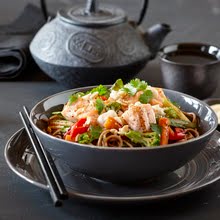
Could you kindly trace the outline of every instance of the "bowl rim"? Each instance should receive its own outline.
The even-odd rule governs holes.
[[[220,98],[216,97],[209,97],[211,98],[207,98],[203,100],[206,104],[207,104],[212,108],[213,105],[219,104],[220,106]],[[218,123],[217,130],[220,131],[220,121],[218,121]]]
[[[208,131],[201,135],[195,138],[188,140],[185,142],[174,143],[161,146],[145,147],[122,148],[116,147],[96,146],[94,145],[82,144],[74,142],[64,140],[53,136],[43,131],[38,127],[36,125],[32,119],[32,117],[33,113],[37,106],[49,99],[50,99],[56,96],[71,92],[76,92],[80,90],[89,90],[95,87],[97,87],[97,85],[92,85],[94,86],[88,86],[71,89],[65,90],[46,97],[41,100],[34,105],[30,112],[30,121],[32,126],[39,132],[44,136],[45,136],[55,141],[66,144],[68,143],[74,147],[76,145],[81,147],[99,150],[106,150],[110,151],[114,150],[121,151],[131,151],[152,150],[156,150],[179,146],[183,145],[186,143],[191,143],[199,141],[213,133],[216,129],[218,124],[217,116],[213,109],[205,102],[204,101],[190,95],[177,91],[164,88],[160,87],[161,88],[166,92],[174,92],[178,94],[194,100],[198,102],[204,106],[210,111],[211,111],[213,116],[214,116],[214,124]],[[105,85],[103,86],[109,87],[112,85]]]

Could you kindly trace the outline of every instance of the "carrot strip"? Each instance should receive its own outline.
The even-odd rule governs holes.
[[[162,129],[161,134],[160,145],[167,145],[169,140],[169,119],[167,118],[160,118],[159,121],[159,125],[160,125]]]

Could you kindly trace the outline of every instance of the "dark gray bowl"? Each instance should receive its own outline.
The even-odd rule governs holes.
[[[165,146],[160,146],[152,148],[142,147],[144,148],[119,148],[97,147],[69,142],[49,135],[41,130],[45,126],[42,122],[41,118],[50,116],[51,112],[54,111],[61,110],[62,107],[72,93],[78,91],[84,91],[92,88],[91,86],[77,89],[65,91],[46,98],[35,105],[31,111],[31,122],[36,133],[42,142],[45,148],[51,153],[53,157],[61,159],[73,169],[80,172],[99,179],[122,183],[138,181],[142,181],[152,177],[157,176],[166,172],[172,171],[182,166],[187,162],[194,158],[205,146],[210,139],[217,126],[217,117],[211,108],[205,103],[197,99],[179,92],[164,89],[166,95],[172,100],[178,103],[184,111],[195,112],[201,119],[200,127],[202,134],[201,136],[192,140],[182,143],[173,144]]]

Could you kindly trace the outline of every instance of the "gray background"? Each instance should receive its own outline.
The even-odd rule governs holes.
[[[164,22],[170,24],[173,29],[172,35],[168,36],[165,43],[172,43],[175,41],[202,41],[213,44],[220,44],[220,27],[219,23],[220,19],[220,0],[149,0],[149,8],[142,26],[146,28],[156,23]],[[0,0],[0,24],[6,24],[14,19],[24,8],[25,4],[30,3],[39,5],[39,0]],[[118,5],[125,10],[131,19],[136,19],[138,16],[139,10],[143,1],[141,0],[99,0],[100,3],[109,3]],[[80,2],[84,3],[86,0],[47,0],[49,9],[54,12],[59,8],[67,5],[71,6]]]

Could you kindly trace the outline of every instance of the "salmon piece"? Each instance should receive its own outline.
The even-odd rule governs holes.
[[[65,104],[63,109],[61,113],[64,117],[65,118],[70,121],[74,121],[73,122],[77,120],[79,115],[85,112],[85,106],[86,108],[89,104],[89,101],[85,100],[84,100],[81,98],[79,98],[76,102],[70,105],[68,104],[70,103]]]
[[[152,123],[156,123],[156,119],[155,114],[150,104],[139,104],[137,105],[133,105],[129,106],[128,110],[123,113],[122,116],[122,117],[127,123],[132,130],[144,132],[150,130],[150,124]]]
[[[151,105],[149,104],[143,104],[142,106],[142,110],[145,109],[146,109],[147,114],[149,121],[149,123],[154,123],[155,125],[156,121],[155,113]]]
[[[87,96],[89,97],[82,97],[78,98],[78,100],[70,105],[69,103],[65,104],[63,109],[61,113],[67,120],[74,122],[81,118],[88,118],[88,124],[94,124],[98,117],[98,112],[95,107],[94,105],[95,99],[90,99],[91,97]]]
[[[132,105],[133,106],[129,106],[128,110],[125,111],[122,115],[122,117],[127,123],[131,129],[137,131],[142,130],[141,125],[142,124],[144,123],[141,123],[139,115],[140,115],[141,109],[140,111],[140,106],[136,106]]]

